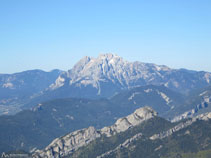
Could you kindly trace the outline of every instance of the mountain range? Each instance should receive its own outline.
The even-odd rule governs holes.
[[[1,74],[0,77],[0,94],[1,109],[6,109],[1,113],[14,113],[16,108],[20,109],[33,107],[36,104],[41,102],[58,98],[66,98],[70,97],[94,99],[99,98],[108,98],[113,96],[123,90],[127,90],[138,86],[153,85],[162,85],[172,90],[186,95],[193,90],[206,87],[210,85],[211,73],[202,71],[195,71],[183,69],[172,69],[166,66],[140,62],[129,62],[116,55],[110,54],[100,54],[97,58],[87,57],[82,58],[72,69],[65,71],[56,70],[49,72],[44,72],[40,70],[29,71],[8,75]],[[6,104],[8,106],[2,106]]]
[[[48,72],[40,70],[31,70],[13,74],[0,74],[0,116],[0,153],[9,151],[24,150],[37,157],[41,158],[45,156],[49,157],[92,158],[96,157],[99,158],[107,157],[111,158],[124,157],[136,157],[141,154],[142,157],[177,158],[185,158],[191,155],[210,154],[211,147],[210,140],[210,119],[211,105],[211,87],[210,82],[211,76],[210,72],[188,70],[184,69],[172,69],[166,66],[139,62],[129,62],[116,55],[110,54],[101,54],[97,58],[87,57],[82,58],[73,68],[67,71],[55,70]],[[191,142],[190,147],[187,147],[187,143]]]
[[[123,90],[125,90],[139,86],[150,85],[163,85],[168,88],[175,91],[185,94],[191,91],[196,89],[205,87],[210,85],[211,73],[207,72],[202,72],[194,71],[183,69],[172,69],[166,66],[147,63],[137,62],[130,62],[126,61],[122,58],[116,55],[110,54],[102,54],[96,58],[86,57],[82,58],[74,67],[66,72],[63,72],[57,79],[54,84],[51,85],[48,90],[45,91],[41,98],[69,97],[96,98],[107,98],[112,96],[118,93]]]

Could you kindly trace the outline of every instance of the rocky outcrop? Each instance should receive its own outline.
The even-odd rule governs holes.
[[[197,114],[200,110],[206,108],[210,105],[211,101],[211,97],[209,96],[205,96],[201,102],[201,103],[196,105],[195,108],[191,109],[192,110],[187,111],[180,115],[175,117],[170,121],[172,122],[176,122],[181,120],[184,119],[192,117]]]
[[[203,114],[202,114],[192,118],[193,119],[188,120],[185,122],[180,123],[172,128],[166,131],[161,132],[163,133],[156,134],[150,137],[151,140],[162,139],[167,137],[180,130],[189,126],[198,120],[202,120],[206,121],[210,119],[211,119],[211,112]]]
[[[70,154],[79,148],[89,143],[99,137],[100,137],[100,133],[93,127],[89,127],[89,128],[76,131],[60,138],[55,139],[55,140],[43,150],[38,150],[32,155],[36,158],[53,158],[51,157],[59,158],[66,155]]]
[[[101,129],[101,133],[106,135],[107,137],[112,136],[112,135],[117,133],[126,131],[126,130],[139,124],[146,120],[147,120],[157,115],[157,113],[149,107],[145,107],[143,108],[137,109],[134,113],[126,117],[118,119],[115,124],[109,127],[105,127]]]
[[[209,121],[207,120],[211,119],[211,113],[205,113],[207,114],[202,114],[187,121],[183,123],[181,123],[170,129],[159,134],[157,134],[145,139],[149,139],[153,141],[153,140],[166,138],[167,137],[173,134],[173,133],[178,131],[191,125],[198,120]],[[96,157],[99,158],[108,158],[110,155],[117,154],[118,151],[135,147],[132,143],[142,138],[143,140],[142,135],[143,137],[142,133],[139,133],[126,140],[121,144],[116,147],[115,149],[111,150],[108,151]],[[154,151],[160,150],[163,146],[161,145],[154,149]]]
[[[162,139],[169,136],[175,132],[176,132],[180,130],[189,126],[198,120],[202,120],[207,121],[210,119],[211,119],[211,113],[205,113],[207,114],[202,114],[187,121],[183,123],[181,123],[170,129],[159,134],[156,134],[146,139],[154,140],[158,139]],[[128,139],[123,143],[117,146],[115,149],[111,150],[108,151],[96,157],[98,158],[102,158],[106,157],[107,158],[111,155],[116,154],[118,151],[123,150],[126,148],[134,147],[136,147],[132,145],[133,143],[134,142],[142,138],[142,133],[139,133]],[[154,151],[160,150],[162,147],[162,145],[161,145],[154,149]]]
[[[66,135],[60,138],[55,139],[54,141],[43,150],[38,150],[33,153],[34,158],[41,158],[45,157],[46,158],[50,158],[54,157],[55,158],[59,158],[63,156],[71,154],[79,148],[102,136],[103,135],[107,135],[105,136],[109,137],[118,133],[126,131],[128,129],[138,125],[142,123],[143,121],[148,120],[152,118],[158,114],[151,108],[149,107],[145,107],[143,108],[137,109],[135,112],[128,116],[123,118],[118,119],[114,125],[97,130],[93,127],[91,127],[73,132]],[[122,144],[127,144],[127,142],[126,142]],[[136,135],[139,136],[141,135]],[[138,137],[133,137],[136,138]]]

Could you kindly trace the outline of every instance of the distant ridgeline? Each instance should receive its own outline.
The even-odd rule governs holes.
[[[67,71],[54,70],[50,72],[46,72],[39,70],[35,70],[12,74],[0,74],[0,114],[15,113],[19,111],[23,108],[29,108],[41,102],[59,98],[66,98],[70,97],[94,99],[99,98],[108,98],[113,96],[123,90],[127,90],[138,86],[153,85],[163,85],[172,90],[185,94],[197,89],[206,87],[210,85],[211,77],[211,73],[200,71],[201,72],[182,69],[172,69],[166,66],[140,62],[129,62],[116,55],[110,54],[101,54],[97,58],[87,57],[82,58],[73,68]]]

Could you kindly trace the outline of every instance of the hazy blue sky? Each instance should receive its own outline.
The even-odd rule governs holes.
[[[186,68],[190,69],[211,71],[211,0],[107,0],[0,0],[0,73],[8,73],[17,72],[30,69],[37,69],[50,70],[56,68],[67,70],[71,68],[78,60],[84,56],[90,56],[97,57],[99,53],[114,53],[130,61],[135,61],[150,62],[158,64],[164,64],[174,68]]]

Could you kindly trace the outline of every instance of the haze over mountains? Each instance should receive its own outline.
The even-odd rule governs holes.
[[[86,157],[85,152],[90,158],[99,157],[118,157],[118,153],[121,155],[126,153],[122,150],[122,146],[128,155],[139,153],[137,149],[144,148],[143,143],[147,142],[150,152],[146,151],[145,156],[154,150],[158,151],[162,148],[162,152],[154,152],[168,157],[164,151],[168,150],[167,154],[178,153],[165,146],[165,141],[176,146],[178,150],[186,154],[178,144],[175,138],[168,135],[165,137],[170,141],[164,140],[158,141],[151,140],[145,131],[151,131],[151,136],[161,133],[175,131],[175,128],[185,125],[191,131],[199,126],[203,128],[196,132],[189,134],[195,138],[193,144],[197,145],[199,140],[204,143],[193,149],[198,151],[211,149],[211,144],[205,142],[211,139],[204,126],[210,130],[210,114],[206,112],[211,112],[211,87],[210,82],[211,76],[210,72],[188,70],[184,69],[172,69],[166,66],[139,62],[129,62],[116,55],[110,54],[101,54],[97,58],[87,57],[82,58],[73,68],[67,71],[55,70],[49,72],[45,72],[41,70],[34,70],[13,74],[0,74],[0,111],[2,116],[0,116],[0,153],[2,152],[21,149],[30,152],[40,158],[44,155],[60,157],[64,156],[78,158]],[[146,115],[140,116],[136,113],[131,115],[133,121],[126,119],[119,119],[124,122],[119,128],[118,118],[124,117],[141,108],[154,113],[153,117],[142,122],[137,121],[143,119]],[[70,133],[70,137],[76,141],[75,135],[80,134],[78,141],[84,142],[83,147],[78,144],[80,146],[67,146],[71,144],[68,135],[62,137],[62,143],[60,137],[68,133]],[[85,141],[80,137],[84,132],[88,134],[81,137],[90,136],[90,132],[94,132],[94,137]],[[207,118],[205,122],[200,126],[194,118]],[[179,140],[185,138],[186,133],[180,127],[182,136],[176,136]],[[129,147],[128,142],[137,142],[133,151]],[[106,150],[99,149],[96,144],[107,147]],[[194,137],[197,132],[202,133],[202,137]],[[58,138],[53,142],[61,142],[58,144],[50,143],[54,138]],[[138,123],[133,126],[128,126],[128,122],[133,125],[134,121]],[[193,119],[190,125],[187,119]],[[108,131],[103,133],[97,129],[105,129],[102,131]],[[47,145],[54,147],[44,149]],[[116,140],[116,142],[111,140],[110,136]],[[97,156],[92,152],[97,150]],[[68,142],[63,142],[63,137]],[[105,128],[111,125],[112,128]],[[143,128],[141,124],[145,122]]]
[[[51,84],[55,82],[55,81],[61,73],[63,71],[57,70],[53,70],[49,72],[47,72],[40,70],[30,70],[22,72],[11,74],[0,74],[0,114],[5,113],[5,114],[10,113],[16,113],[16,112],[21,110],[21,106],[27,102],[28,102],[30,98],[31,98],[37,93],[39,93],[50,86]]]
[[[40,102],[58,98],[65,98],[69,97],[86,98],[92,99],[97,98],[107,98],[113,96],[123,90],[130,89],[134,87],[148,85],[162,85],[175,91],[185,94],[193,90],[210,85],[211,73],[200,71],[201,72],[183,69],[172,69],[166,66],[146,63],[138,62],[129,62],[116,55],[110,54],[100,54],[97,58],[87,57],[82,58],[74,67],[66,72],[55,70],[50,72],[36,71],[28,71],[20,73],[8,75],[1,74],[0,79],[1,80],[0,87],[0,96],[1,94],[0,102],[2,107],[2,113],[15,112],[14,108],[21,107],[28,108],[34,106]],[[2,105],[6,105],[8,107],[2,106]]]

